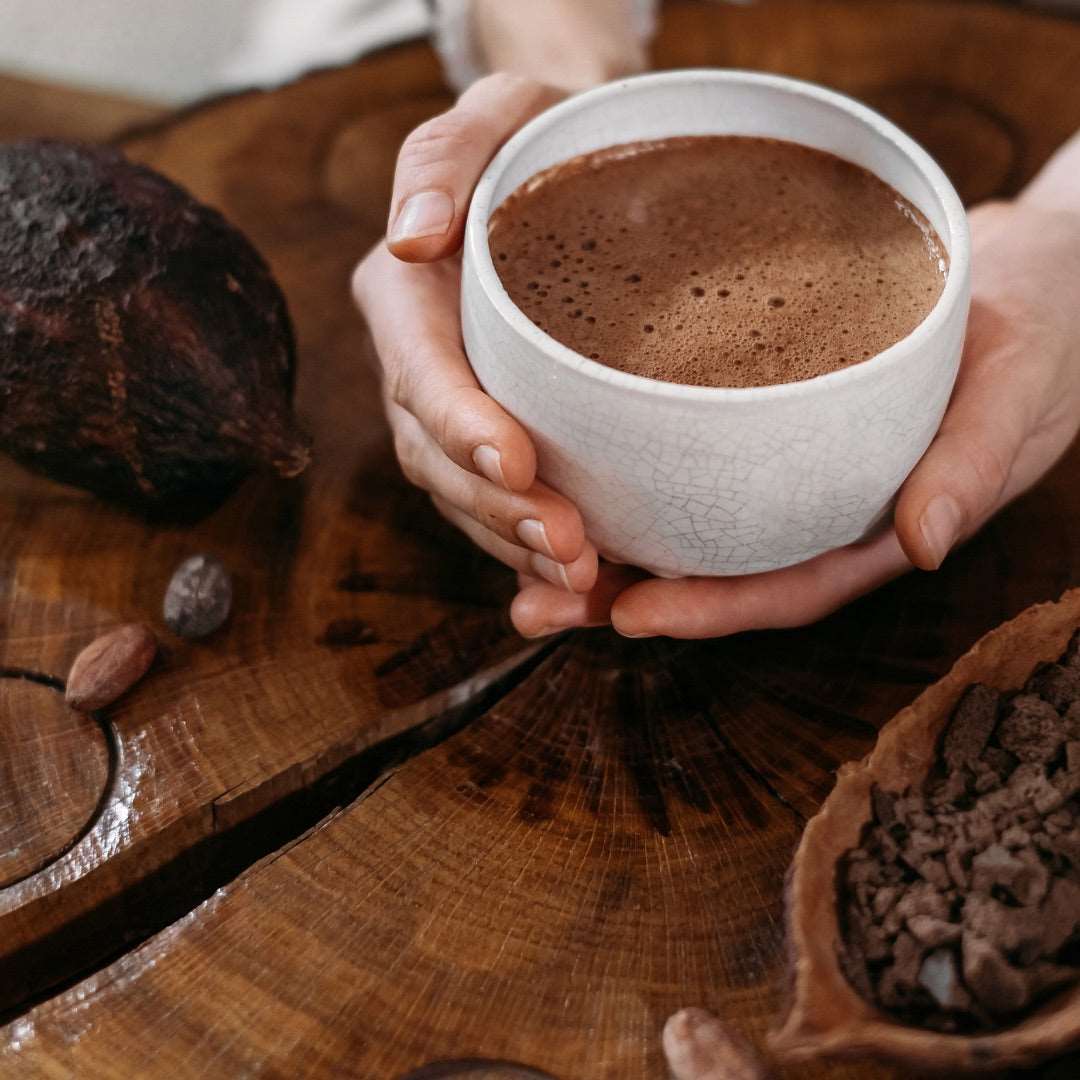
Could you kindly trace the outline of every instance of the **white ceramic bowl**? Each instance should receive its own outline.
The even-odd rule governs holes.
[[[887,120],[854,100],[811,84],[771,75],[724,70],[691,70],[648,75],[612,83],[567,100],[527,124],[496,156],[477,185],[466,228],[461,315],[466,352],[483,388],[526,426],[537,444],[540,476],[581,508],[589,535],[604,555],[664,575],[733,575],[782,567],[865,537],[887,520],[896,491],[932,440],[950,396],[960,359],[969,300],[969,237],[963,205],[941,169],[920,147]],[[874,172],[918,208],[938,232],[951,258],[947,283],[934,309],[910,335],[869,360],[814,379],[760,388],[711,388],[663,382],[613,370],[572,351],[537,328],[510,299],[497,276],[488,244],[489,215],[518,185],[544,168],[579,154],[634,140],[701,134],[737,134],[785,139],[831,152]]]

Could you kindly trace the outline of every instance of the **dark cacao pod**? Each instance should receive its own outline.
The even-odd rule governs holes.
[[[116,150],[47,141],[0,144],[0,449],[28,467],[156,516],[191,518],[219,503],[253,467],[270,465],[285,477],[299,474],[309,462],[308,445],[292,424],[290,405],[295,349],[285,301],[265,262],[243,235],[212,210],[154,171],[129,162]]]

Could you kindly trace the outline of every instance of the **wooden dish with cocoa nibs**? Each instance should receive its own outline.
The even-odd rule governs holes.
[[[998,1030],[949,1033],[906,1024],[864,998],[844,973],[844,933],[840,911],[841,870],[850,852],[859,848],[875,819],[874,790],[895,793],[921,789],[941,759],[943,736],[968,688],[978,683],[1010,695],[1021,690],[1038,667],[1062,659],[1080,624],[1080,589],[1073,589],[1058,602],[1034,606],[986,635],[942,678],[882,728],[874,750],[865,760],[841,767],[834,790],[805,829],[789,874],[787,922],[792,963],[792,982],[788,1009],[779,1028],[770,1037],[770,1047],[781,1062],[797,1062],[822,1057],[872,1057],[930,1070],[970,1071],[1031,1066],[1080,1046],[1080,981],[1051,995],[1026,1014],[1013,1017]]]

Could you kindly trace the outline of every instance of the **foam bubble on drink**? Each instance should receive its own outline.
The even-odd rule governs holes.
[[[492,216],[489,239],[498,274],[512,299],[541,329],[580,354],[626,372],[691,385],[754,386],[803,380],[866,360],[912,332],[935,305],[945,282],[948,263],[937,235],[916,209],[874,174],[830,154],[783,141],[737,136],[705,136],[628,144],[581,156],[542,172],[513,193]]]

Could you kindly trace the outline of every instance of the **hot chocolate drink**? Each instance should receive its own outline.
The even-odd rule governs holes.
[[[516,190],[493,214],[488,237],[498,274],[513,301],[544,331],[579,353],[619,370],[676,383],[737,387],[769,385],[806,379],[865,361],[910,333],[932,310],[944,286],[948,260],[936,232],[912,205],[870,172],[830,154],[785,141],[740,136],[702,136],[633,143],[583,155],[539,173]]]

